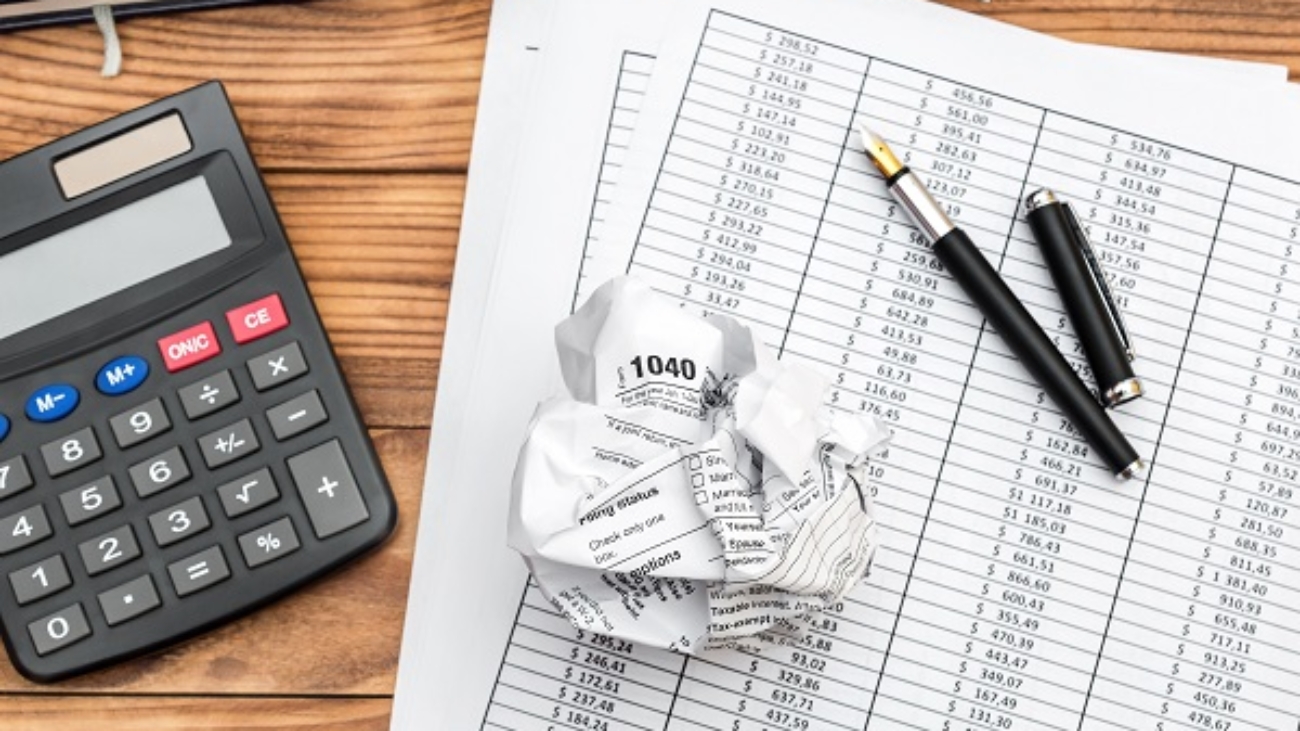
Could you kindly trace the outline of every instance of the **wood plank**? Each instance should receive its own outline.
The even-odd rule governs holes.
[[[392,694],[413,553],[428,433],[422,430],[396,430],[371,433],[399,504],[399,525],[393,537],[378,550],[337,573],[277,603],[173,649],[54,685],[35,685],[20,677],[7,660],[0,661],[0,717],[6,730],[13,710],[21,705],[21,695],[99,693],[294,695],[381,695]]]
[[[179,698],[35,696],[0,700],[4,715],[4,728],[8,731],[190,731],[309,729],[313,731],[385,731],[388,727],[391,701],[386,698],[234,699],[215,697]]]
[[[263,168],[403,170],[464,169],[470,145],[490,0],[322,0],[224,9],[127,20],[118,24],[125,54],[124,75],[112,80],[101,79],[102,41],[94,24],[35,29],[0,36],[0,158],[5,158],[108,117],[213,78],[225,81],[256,155]]]

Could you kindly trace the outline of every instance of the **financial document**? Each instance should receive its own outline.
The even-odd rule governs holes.
[[[1296,728],[1292,696],[1281,697],[1277,718],[1254,715],[1245,699],[1296,686],[1294,658],[1279,650],[1295,638],[1260,639],[1249,669],[1263,678],[1247,693],[1246,673],[1223,667],[1218,693],[1202,685],[1215,666],[1202,660],[1216,644],[1206,633],[1230,615],[1259,628],[1286,626],[1286,617],[1195,603],[1189,573],[1187,630],[1169,617],[1184,616],[1181,598],[1163,572],[1174,564],[1157,545],[1192,558],[1193,548],[1216,548],[1216,522],[1184,523],[1195,508],[1178,473],[1164,473],[1169,496],[1156,500],[1162,467],[1171,459],[1201,288],[1178,277],[1207,277],[1219,236],[1169,212],[1209,206],[1216,196],[1226,212],[1235,165],[1218,161],[1222,168],[1173,160],[1191,154],[1171,146],[1153,199],[1150,191],[1132,190],[1133,200],[1160,204],[1161,211],[1129,210],[1137,230],[1098,220],[1122,205],[1103,200],[1119,188],[1125,165],[1083,148],[1105,139],[1070,127],[1047,127],[1049,109],[968,87],[965,91],[997,102],[996,110],[955,96],[962,83],[899,66],[930,85],[883,72],[889,62],[869,56],[859,65],[848,49],[806,57],[822,68],[763,67],[762,50],[793,55],[765,34],[782,33],[813,45],[819,41],[723,12],[691,31],[697,45],[688,83],[673,102],[674,127],[633,252],[623,253],[608,238],[614,186],[619,184],[636,113],[645,97],[649,52],[626,53],[603,121],[604,146],[598,186],[588,187],[589,220],[578,287],[568,289],[565,311],[606,277],[627,269],[691,306],[742,316],[789,358],[801,358],[840,380],[835,404],[877,413],[898,433],[897,445],[873,479],[893,529],[868,586],[817,627],[802,647],[686,659],[571,629],[533,588],[517,583],[515,619],[485,708],[477,712],[484,728]],[[948,115],[947,104],[979,114],[984,124],[953,116],[948,123],[984,135],[955,142],[953,214],[1001,262],[1015,289],[1038,304],[1045,326],[1056,319],[1054,296],[1020,222],[1014,202],[1033,174],[1076,200],[1095,191],[1073,178],[1092,179],[1103,193],[1089,220],[1094,239],[1108,226],[1140,243],[1118,248],[1136,258],[1128,308],[1160,313],[1139,325],[1140,371],[1154,392],[1124,425],[1142,451],[1158,456],[1151,483],[1120,494],[928,258],[846,134],[848,117],[869,101],[896,106],[897,115],[874,115],[893,144],[917,157],[912,166],[940,178],[922,163],[941,162],[937,146],[943,127],[916,131],[910,120]],[[784,140],[754,139],[784,159],[744,158],[752,166],[724,181],[739,122],[783,132],[743,101],[793,113]],[[1106,688],[1140,669],[1177,685],[1131,696]],[[794,74],[760,101],[747,96],[756,69]],[[1293,554],[1267,567],[1282,596],[1298,584]],[[1288,535],[1261,542],[1260,564],[1288,550]],[[1209,564],[1251,578],[1228,550]],[[762,205],[763,213],[720,205],[722,194]],[[1104,699],[1118,697],[1124,720],[1103,721]],[[1143,627],[1168,631],[1167,648],[1150,648]],[[1144,159],[1127,136],[1104,151]],[[1206,492],[1205,510],[1233,508],[1232,498]],[[710,211],[763,232],[707,221]],[[1149,612],[1126,625],[1130,603]],[[1072,335],[1062,325],[1052,329],[1073,349]],[[722,92],[742,104],[718,110]],[[768,188],[729,188],[742,178]],[[1203,583],[1204,595],[1230,584]],[[1200,231],[1200,239],[1183,242],[1185,231]],[[717,239],[689,242],[712,229]],[[854,300],[874,299],[866,312]]]

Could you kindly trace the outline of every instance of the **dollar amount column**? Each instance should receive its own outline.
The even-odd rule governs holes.
[[[1150,484],[1088,714],[1086,729],[1290,731],[1300,726],[1300,505],[1295,493],[1300,487],[1300,227],[1300,186],[1239,168],[1234,173],[1165,430],[1151,473]]]
[[[778,347],[784,335],[840,155],[868,59],[716,12],[710,17],[634,252],[630,272],[693,310],[734,315],[749,325],[770,345]]]

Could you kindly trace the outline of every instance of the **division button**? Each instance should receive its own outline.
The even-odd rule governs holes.
[[[127,394],[135,390],[145,382],[150,372],[150,367],[146,360],[138,356],[123,356],[108,363],[101,368],[96,377],[96,388],[105,395],[116,396]]]
[[[0,519],[0,555],[12,553],[49,537],[52,532],[48,518],[42,505],[38,504],[22,511]]]
[[[113,478],[107,475],[89,484],[60,494],[59,499],[66,518],[70,526],[75,526],[117,509],[122,503]]]
[[[70,586],[72,582],[65,562],[59,553],[39,562],[10,573],[8,578],[19,606],[24,605],[58,592]]]
[[[78,549],[88,574],[94,576],[140,557],[141,552],[131,526],[127,524],[100,536],[79,544]]]
[[[210,521],[199,496],[194,496],[176,505],[150,515],[148,520],[156,542],[162,548],[199,533],[210,527]]]
[[[183,388],[179,392],[181,403],[188,419],[194,420],[221,410],[240,401],[240,395],[229,371],[225,370]]]
[[[277,486],[269,469],[264,468],[248,476],[229,482],[218,487],[217,491],[226,516],[232,519],[255,510],[278,499],[279,495]]]
[[[220,546],[214,546],[187,558],[168,565],[168,571],[178,596],[183,597],[209,587],[230,577],[230,572]]]
[[[20,455],[0,463],[0,500],[13,496],[32,487],[33,482],[24,458]]]
[[[149,575],[145,575],[109,590],[98,594],[98,600],[108,625],[115,626],[146,613],[160,606],[161,602],[152,579]]]
[[[283,557],[299,549],[300,544],[290,518],[286,517],[270,524],[244,534],[239,537],[239,545],[246,564],[250,568],[255,568]]]
[[[129,473],[138,496],[144,499],[187,480],[191,477],[191,473],[180,447],[174,447],[154,457],[129,467]]]
[[[25,409],[27,417],[32,421],[42,423],[48,423],[57,421],[66,417],[74,411],[79,403],[80,394],[77,388],[67,384],[54,384],[41,389],[28,398]]]
[[[125,449],[145,442],[170,430],[172,425],[161,399],[155,398],[135,408],[110,418],[110,426],[116,442],[120,448]]]
[[[328,415],[317,391],[313,390],[267,411],[267,418],[276,439],[281,442],[306,431],[327,421]]]
[[[262,355],[248,360],[246,364],[257,391],[265,391],[298,378],[309,371],[307,363],[298,343],[294,342]]]
[[[201,324],[161,339],[157,343],[166,368],[169,372],[174,373],[196,365],[220,354],[221,349],[210,321]]]
[[[205,463],[209,469],[214,469],[243,458],[258,451],[260,445],[249,419],[243,419],[222,429],[210,433],[200,437],[199,444]]]
[[[91,632],[81,605],[77,603],[28,624],[28,630],[38,655],[43,656],[72,644],[90,635]]]
[[[97,461],[102,457],[100,446],[92,428],[87,427],[64,438],[47,443],[41,447],[43,460],[51,477],[56,477]]]
[[[289,321],[280,298],[276,293],[257,301],[227,312],[227,320],[236,342],[241,345],[269,335],[288,326]]]
[[[340,444],[336,439],[289,459],[288,464],[296,487],[307,509],[316,537],[323,539],[363,522],[369,518],[367,509]]]

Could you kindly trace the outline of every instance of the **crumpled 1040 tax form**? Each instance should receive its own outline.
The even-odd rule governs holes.
[[[566,394],[539,404],[520,454],[513,481],[508,541],[523,557],[546,596],[578,628],[689,653],[720,646],[761,647],[761,642],[794,638],[809,617],[838,600],[865,576],[878,542],[864,474],[869,456],[883,450],[890,433],[877,418],[835,411],[823,404],[829,382],[811,369],[779,361],[750,330],[727,316],[697,317],[635,279],[610,280],[555,331]]]

